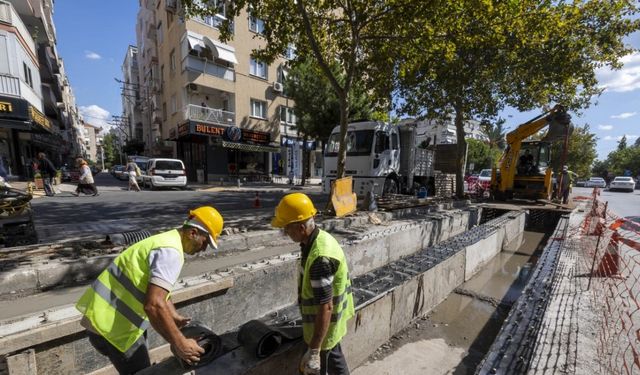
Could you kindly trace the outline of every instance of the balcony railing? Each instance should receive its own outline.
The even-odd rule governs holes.
[[[18,77],[7,75],[0,75],[0,94],[8,95],[13,96],[20,96],[20,81]]]
[[[188,120],[197,121],[226,126],[230,126],[235,125],[235,113],[218,109],[217,109],[190,104],[185,109],[185,116]]]
[[[235,71],[227,67],[192,56],[187,56],[183,61],[183,70],[193,71],[210,75],[223,79],[231,81],[235,81]]]

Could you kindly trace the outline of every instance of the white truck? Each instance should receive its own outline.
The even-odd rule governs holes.
[[[371,190],[378,196],[401,193],[413,194],[421,187],[429,187],[429,180],[433,175],[434,151],[428,147],[430,139],[426,134],[426,125],[419,126],[417,122],[411,121],[404,121],[397,125],[376,121],[365,121],[349,123],[347,133],[347,154],[345,166],[345,176],[352,176],[354,183],[353,190],[361,199]],[[326,146],[324,154],[324,165],[323,192],[330,193],[330,183],[336,179],[340,126],[333,129]]]

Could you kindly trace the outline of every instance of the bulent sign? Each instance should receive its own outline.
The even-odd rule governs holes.
[[[232,142],[243,143],[247,142],[253,144],[269,144],[271,135],[270,133],[244,129],[234,126],[229,127],[223,126],[204,124],[191,121],[180,125],[177,128],[177,136],[182,137],[190,134],[210,136],[216,138],[222,138]]]
[[[225,132],[225,127],[216,126],[212,125],[207,125],[196,123],[194,132],[197,134],[211,135],[216,136],[223,136]]]

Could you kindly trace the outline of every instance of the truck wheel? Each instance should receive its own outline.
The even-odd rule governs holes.
[[[384,196],[392,194],[396,194],[398,193],[398,189],[397,182],[393,179],[388,177],[385,181],[382,194]]]

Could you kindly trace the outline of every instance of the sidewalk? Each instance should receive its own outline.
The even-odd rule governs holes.
[[[322,188],[320,179],[308,179],[305,186],[300,186],[298,180],[296,185],[290,185],[283,180],[282,182],[244,182],[239,185],[229,182],[224,182],[222,186],[218,183],[203,184],[193,183],[188,183],[188,189],[194,191],[217,192],[279,192],[284,193],[294,191],[321,192]],[[65,196],[75,191],[77,186],[77,182],[66,182],[53,186],[57,194],[64,194]],[[122,186],[106,186],[97,184],[98,192],[119,191],[125,191]],[[26,191],[28,183],[27,181],[11,181],[11,186],[16,189]],[[33,192],[34,199],[45,196],[44,190],[38,189]]]

